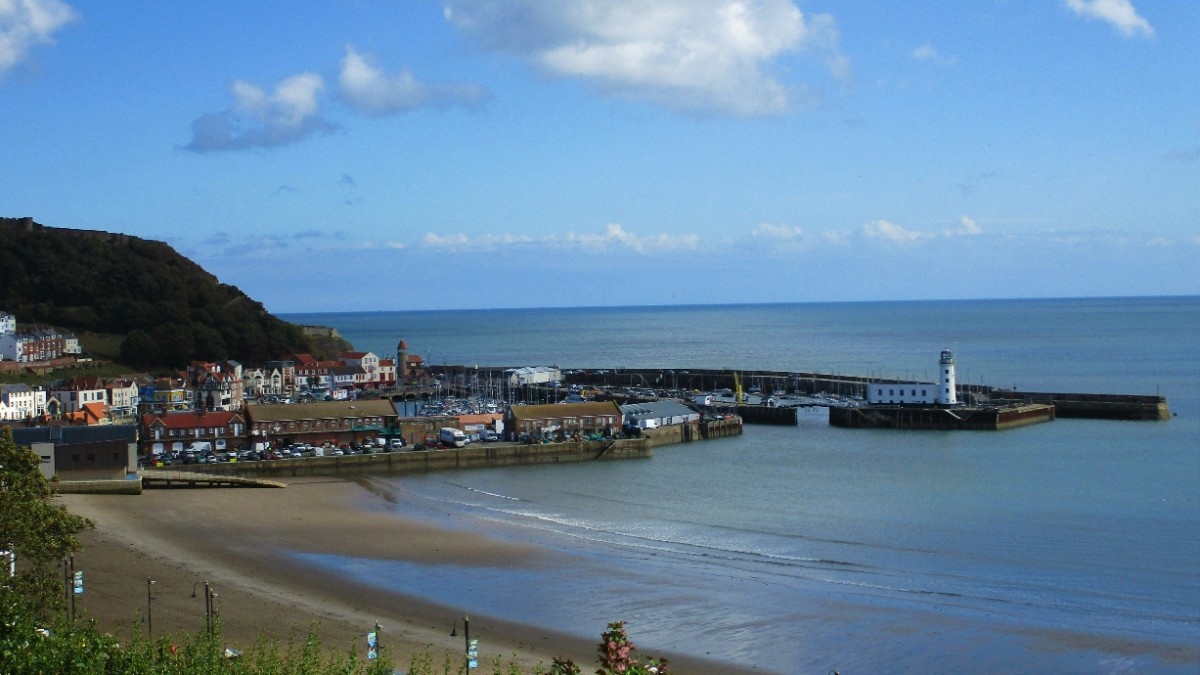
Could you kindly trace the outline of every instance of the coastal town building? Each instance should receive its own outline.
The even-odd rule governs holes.
[[[507,440],[518,440],[523,433],[534,439],[550,438],[563,439],[579,435],[597,434],[612,435],[622,429],[622,412],[614,401],[510,406],[504,417],[504,432]]]
[[[108,390],[101,378],[93,377],[79,377],[59,382],[51,388],[50,392],[61,404],[60,414],[69,414],[81,411],[86,404],[93,403],[101,403],[107,406],[109,402],[108,397]]]
[[[245,407],[249,432],[249,437],[253,448],[278,447],[295,443],[306,443],[318,446],[326,444],[339,445],[371,438],[396,434],[398,415],[390,400],[330,401],[293,404],[249,404]]]
[[[259,399],[271,396],[279,396],[284,395],[284,379],[283,374],[279,368],[256,368],[243,371],[243,392],[245,398]]]
[[[294,394],[296,387],[295,361],[291,359],[269,360],[266,365],[266,371],[278,371],[281,379],[281,390],[277,392],[266,391],[266,395],[286,396],[290,396]]]
[[[691,423],[700,421],[700,413],[676,401],[666,400],[634,403],[620,406],[620,410],[624,418],[624,426],[637,428],[643,430]]]
[[[0,386],[0,405],[4,405],[3,419],[12,421],[32,419],[46,414],[46,409],[48,398],[48,393],[43,387],[34,387],[24,384],[9,384]]]
[[[112,415],[118,417],[133,417],[137,415],[140,403],[140,388],[137,381],[131,378],[112,378],[105,381],[109,410]]]
[[[124,479],[137,468],[137,428],[132,425],[111,425],[107,426],[45,426],[13,429],[14,440],[18,446],[29,447],[41,460],[39,470],[48,479],[56,478],[60,481]]]
[[[419,355],[409,353],[407,342],[402,338],[397,347],[397,366],[396,382],[400,385],[419,385],[429,381],[429,376],[425,360]]]
[[[245,418],[240,412],[224,411],[193,411],[143,415],[139,427],[139,444],[142,455],[182,451],[195,442],[208,442],[215,451],[228,451],[246,443],[247,427]]]
[[[241,409],[244,401],[242,374],[242,365],[235,361],[226,360],[215,362],[193,362],[182,376],[186,379],[192,390],[194,398],[193,409],[216,410],[228,411]]]
[[[152,412],[163,413],[175,411],[188,411],[192,409],[193,396],[186,380],[182,378],[161,377],[154,380],[149,384],[141,388],[141,399],[144,412]]]
[[[16,316],[0,311],[0,360],[7,360],[22,363],[32,363],[57,359],[65,355],[79,355],[82,351],[76,336],[62,333],[50,328],[39,328],[23,331],[18,331]]]
[[[562,377],[561,370],[555,366],[538,366],[510,369],[505,371],[510,386],[517,387],[528,385],[545,384],[560,381]]]

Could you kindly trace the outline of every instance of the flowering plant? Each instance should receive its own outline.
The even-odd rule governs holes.
[[[646,657],[644,662],[638,657],[636,648],[625,633],[624,622],[612,622],[603,634],[598,649],[600,663],[602,668],[596,671],[596,675],[669,675],[666,659],[657,659]]]

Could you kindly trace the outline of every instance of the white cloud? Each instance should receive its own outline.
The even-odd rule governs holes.
[[[340,97],[352,108],[362,113],[378,116],[405,112],[427,105],[443,108],[458,105],[474,108],[490,97],[489,92],[481,86],[470,84],[429,84],[418,81],[408,68],[390,75],[377,68],[370,59],[357,52],[353,46],[347,46],[345,56],[342,60],[338,82]]]
[[[962,215],[953,227],[935,231],[910,230],[886,220],[871,221],[860,227],[859,234],[865,238],[906,244],[924,240],[981,235],[983,231],[974,220],[966,215]]]
[[[944,65],[954,65],[957,60],[953,57],[945,57],[939,54],[936,48],[930,43],[926,43],[912,51],[911,57],[918,61],[934,63]]]
[[[821,15],[807,19],[790,0],[660,0],[651,4],[638,0],[611,0],[607,2],[545,2],[541,0],[517,0],[505,3],[483,3],[472,0],[445,0],[445,16],[455,26],[479,40],[486,48],[509,52],[525,57],[552,74],[583,79],[603,91],[694,112],[753,116],[783,113],[795,105],[795,94],[767,70],[783,55],[807,49],[819,50],[835,78],[849,74],[849,64],[838,48],[838,34],[832,17]]]
[[[203,115],[192,122],[193,137],[186,149],[200,152],[220,151],[272,147],[296,141],[319,131],[331,130],[334,126],[320,116],[318,95],[324,88],[324,80],[314,73],[302,73],[281,80],[270,95],[257,86],[240,80],[235,82],[232,88],[234,104],[230,110]]]
[[[960,217],[957,229],[946,231],[946,236],[962,235],[967,236],[982,234],[982,230],[975,222],[975,221],[966,215]]]
[[[869,239],[878,239],[902,243],[909,243],[932,236],[927,233],[908,230],[887,220],[876,220],[864,224],[861,228],[862,234]]]
[[[27,58],[29,50],[35,45],[50,43],[55,32],[78,17],[75,11],[68,5],[58,0],[0,0],[0,77]]]
[[[645,254],[657,252],[697,248],[700,239],[694,234],[674,235],[665,233],[647,236],[640,236],[625,230],[619,223],[609,223],[601,233],[569,232],[562,235],[550,235],[538,238],[525,235],[503,234],[488,234],[473,239],[462,233],[448,234],[425,233],[420,244],[428,248],[444,248],[458,250],[493,250],[534,245],[556,249],[585,249],[595,251],[619,248]]]
[[[1078,15],[1090,19],[1098,19],[1110,24],[1126,37],[1142,36],[1147,37],[1153,37],[1155,32],[1152,26],[1142,17],[1137,12],[1130,0],[1064,0],[1066,6]]]
[[[777,225],[769,223],[760,223],[751,233],[752,238],[765,241],[769,243],[788,243],[795,244],[802,243],[804,239],[803,230],[799,226]]]

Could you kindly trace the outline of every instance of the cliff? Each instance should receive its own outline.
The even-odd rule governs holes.
[[[299,327],[276,318],[237,288],[223,283],[165,243],[101,231],[47,227],[27,218],[0,218],[0,309],[14,315],[20,324],[49,324],[71,331],[125,335],[118,360],[128,365],[144,367],[181,367],[195,360],[235,359],[253,365],[284,354],[311,351],[311,344]]]

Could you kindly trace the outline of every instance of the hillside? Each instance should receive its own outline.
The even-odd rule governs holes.
[[[163,242],[104,232],[46,227],[26,218],[0,218],[0,309],[16,316],[20,325],[48,324],[71,331],[124,335],[119,362],[138,367],[182,367],[195,360],[233,359],[248,364],[259,364],[288,353],[312,351],[300,327],[278,319],[234,286],[225,284]]]

